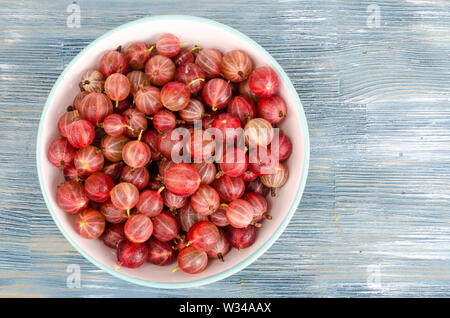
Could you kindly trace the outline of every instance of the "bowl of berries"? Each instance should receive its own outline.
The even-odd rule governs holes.
[[[139,20],[120,26],[97,39],[78,54],[65,69],[52,88],[42,113],[37,140],[37,168],[43,197],[56,224],[68,241],[88,260],[110,274],[133,283],[160,288],[182,288],[202,285],[225,278],[241,270],[253,262],[271,246],[286,228],[300,201],[306,181],[309,162],[309,140],[307,123],[299,97],[291,82],[279,64],[257,43],[231,27],[206,19],[188,16],[157,16]]]

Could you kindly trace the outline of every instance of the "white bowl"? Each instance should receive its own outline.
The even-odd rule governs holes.
[[[121,26],[105,34],[90,44],[75,57],[59,77],[49,95],[41,117],[37,142],[37,166],[41,189],[48,208],[56,224],[67,239],[83,256],[103,270],[122,279],[146,286],[164,288],[180,288],[204,285],[227,277],[241,270],[253,262],[269,248],[281,234],[291,219],[300,201],[306,181],[309,162],[309,139],[306,118],[299,98],[290,80],[277,62],[258,44],[246,36],[232,28],[211,20],[188,16],[157,16],[138,20]],[[172,272],[174,265],[161,267],[147,263],[137,269],[120,268],[115,270],[117,261],[115,251],[105,246],[101,240],[87,240],[78,235],[74,229],[73,222],[74,218],[61,210],[56,203],[55,196],[57,186],[64,181],[62,172],[48,161],[46,155],[49,144],[58,137],[57,122],[59,118],[66,110],[67,105],[72,104],[74,97],[79,91],[78,82],[84,71],[91,68],[98,68],[99,60],[104,53],[121,45],[125,47],[135,41],[154,42],[162,33],[174,33],[184,42],[202,47],[213,47],[225,52],[234,49],[241,49],[249,54],[257,66],[268,65],[275,69],[280,78],[279,93],[286,101],[288,108],[288,115],[280,127],[291,138],[293,145],[293,152],[287,163],[290,173],[288,181],[283,188],[279,189],[277,197],[269,199],[270,213],[274,219],[265,222],[259,231],[257,240],[250,248],[242,249],[240,253],[235,249],[226,255],[225,262],[211,261],[203,272],[193,275],[187,274],[180,270]]]

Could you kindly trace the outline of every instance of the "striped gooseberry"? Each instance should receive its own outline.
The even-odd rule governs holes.
[[[57,139],[51,143],[48,149],[47,153],[47,157],[50,162],[54,165],[59,168],[64,168],[73,161],[76,151],[76,149],[69,143],[67,139],[62,137]]]
[[[76,214],[83,210],[87,207],[89,203],[89,199],[87,195],[83,185],[79,182],[75,181],[66,181],[58,187],[56,194],[56,202],[59,207],[64,211],[69,214]]]
[[[88,239],[92,239],[99,238],[103,233],[105,228],[106,222],[105,224],[105,219],[101,213],[91,208],[88,208],[77,214],[75,221],[75,228],[78,233],[83,237]]]

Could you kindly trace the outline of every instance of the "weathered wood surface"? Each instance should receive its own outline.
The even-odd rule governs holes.
[[[450,1],[425,0],[355,1],[308,0],[226,1],[78,1],[81,11],[81,27],[72,29],[66,25],[68,1],[28,1],[0,0],[0,296],[83,296],[208,297],[317,296],[321,297],[414,296],[450,297]],[[49,214],[40,192],[35,165],[35,142],[39,118],[48,93],[59,74],[73,57],[90,42],[108,30],[135,19],[158,14],[189,14],[211,18],[240,30],[264,46],[286,70],[301,97],[309,123],[311,139],[311,160],[309,177],[303,198],[291,223],[273,247],[252,265],[232,277],[207,286],[186,290],[158,290],[132,285],[102,272],[79,255],[59,232]],[[81,288],[67,288],[67,266],[76,263],[81,267]],[[380,13],[378,26],[375,14],[378,8]]]

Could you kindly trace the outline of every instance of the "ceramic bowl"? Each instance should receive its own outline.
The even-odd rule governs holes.
[[[41,189],[48,208],[57,226],[69,242],[88,260],[106,272],[127,281],[151,287],[166,288],[183,288],[207,284],[227,277],[241,270],[253,262],[269,248],[283,232],[295,212],[301,198],[307,177],[309,158],[309,141],[307,123],[299,97],[287,75],[270,54],[254,41],[233,28],[207,19],[188,16],[155,16],[125,24],[105,34],[90,44],[73,59],[57,80],[50,93],[42,113],[37,140],[37,167]],[[71,105],[75,96],[79,92],[78,81],[85,70],[92,68],[98,68],[99,60],[104,53],[121,45],[125,48],[134,41],[143,41],[154,43],[160,35],[167,32],[175,34],[184,42],[202,47],[213,47],[225,52],[234,49],[244,50],[250,55],[257,66],[269,65],[279,74],[279,93],[286,101],[288,108],[288,116],[279,127],[291,138],[293,145],[293,152],[287,163],[290,173],[289,178],[284,187],[278,190],[277,198],[269,198],[270,213],[274,219],[265,222],[259,231],[257,241],[250,247],[238,252],[235,248],[227,254],[223,263],[217,260],[210,261],[206,269],[202,272],[194,275],[185,273],[180,270],[172,272],[176,264],[162,267],[147,263],[137,269],[120,268],[115,270],[117,262],[115,251],[105,246],[101,240],[87,240],[78,235],[73,227],[74,217],[63,212],[56,204],[55,197],[57,186],[64,181],[62,172],[47,160],[46,155],[48,147],[53,140],[58,138],[57,121],[66,110],[67,105]]]

